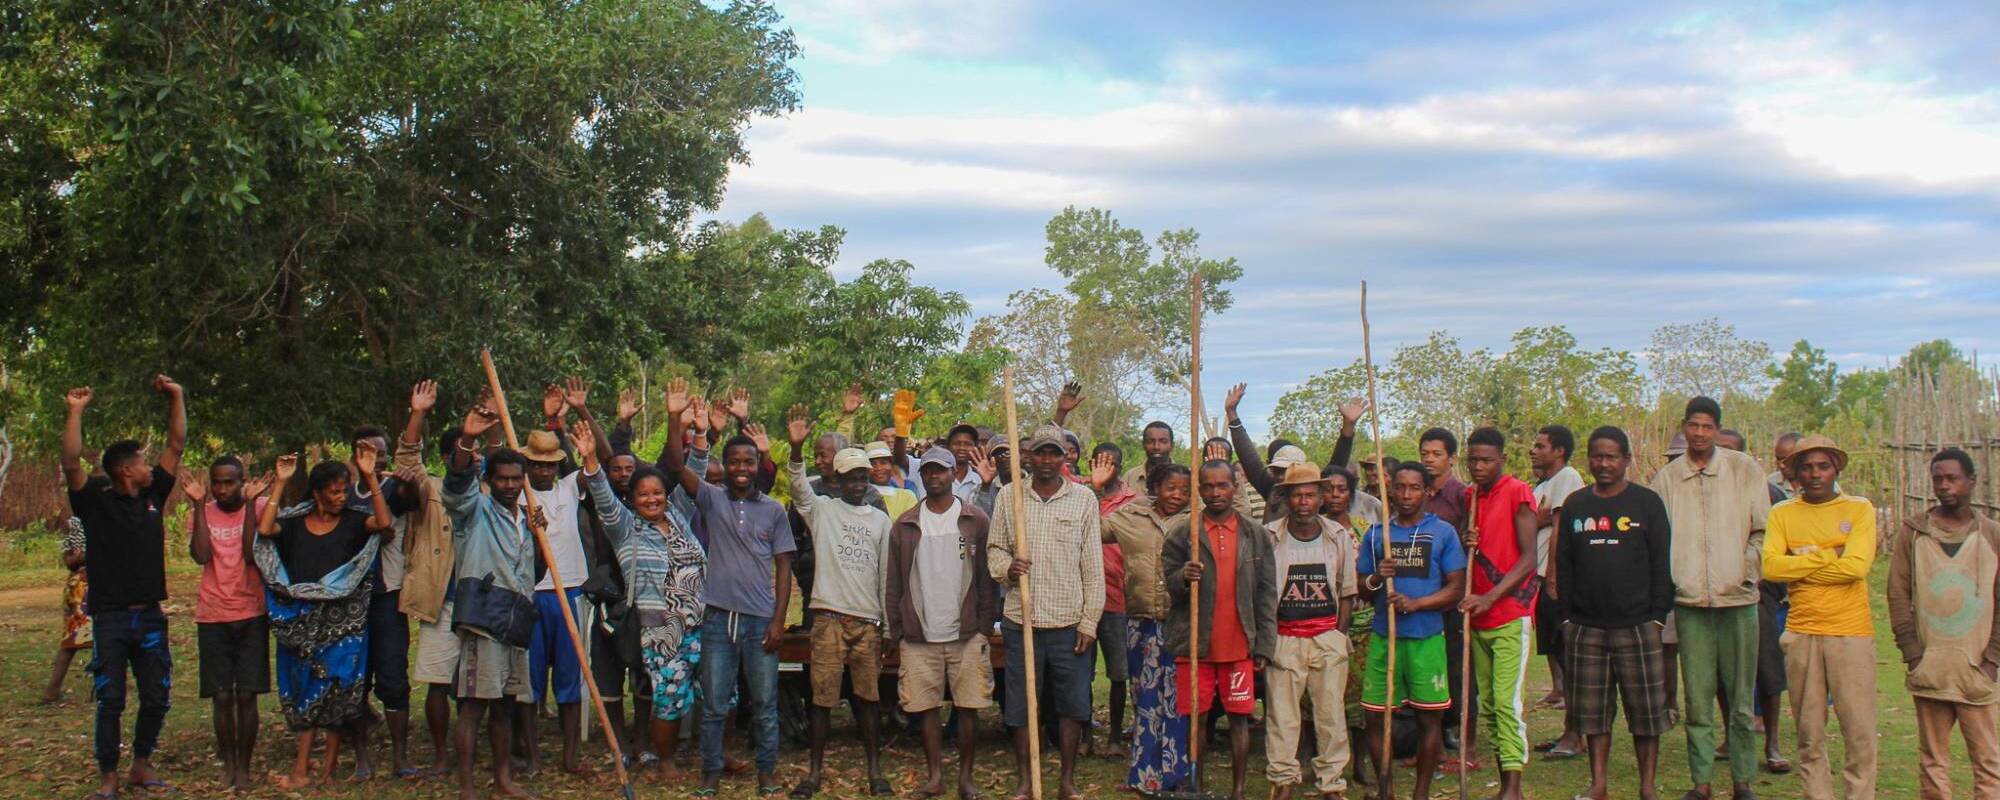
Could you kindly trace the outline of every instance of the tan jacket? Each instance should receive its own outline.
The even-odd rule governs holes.
[[[1160,562],[1168,528],[1188,517],[1185,510],[1171,517],[1160,516],[1154,508],[1152,499],[1140,496],[1103,519],[1101,541],[1119,545],[1124,559],[1126,612],[1129,617],[1158,620],[1167,619],[1171,606]]]
[[[451,525],[442,501],[442,486],[439,478],[428,476],[417,484],[418,505],[405,515],[406,529],[404,540],[406,570],[399,602],[399,611],[425,622],[436,622],[443,606],[446,589],[453,575],[455,556]],[[397,470],[412,466],[422,470],[423,462],[422,443],[402,442],[399,438],[394,459]]]
[[[1993,683],[1977,670],[1982,662],[2000,663],[2000,616],[1993,608],[2000,592],[2000,524],[1976,512],[1972,528],[1958,535],[1938,528],[1925,513],[1894,539],[1886,590],[1888,613],[1894,639],[1909,670],[1905,686],[1916,696],[1942,701],[1984,705],[1999,701]],[[1957,554],[1946,555],[1940,543],[1959,542]]]
[[[1706,466],[1697,471],[1686,456],[1670,462],[1654,475],[1648,486],[1660,495],[1668,511],[1672,532],[1671,568],[1676,604],[1695,607],[1727,608],[1758,604],[1760,598],[1761,556],[1763,534],[1770,505],[1763,472],[1754,459],[1744,453],[1717,447]]]

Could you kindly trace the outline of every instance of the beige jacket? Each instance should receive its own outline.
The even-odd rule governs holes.
[[[1171,609],[1160,561],[1168,529],[1188,516],[1185,510],[1171,517],[1162,516],[1156,511],[1150,498],[1141,496],[1104,518],[1101,528],[1102,542],[1119,544],[1124,559],[1126,612],[1129,617],[1158,620],[1166,619]]]
[[[1671,570],[1677,605],[1722,608],[1758,604],[1763,534],[1770,505],[1763,472],[1754,459],[1744,453],[1717,447],[1708,463],[1698,471],[1686,456],[1670,462],[1656,473],[1648,485],[1663,499],[1671,521],[1672,537]]]
[[[419,498],[418,505],[405,516],[406,528],[404,539],[406,569],[398,610],[423,622],[436,622],[443,605],[447,587],[453,575],[455,556],[451,525],[443,504],[441,480],[427,475],[417,486]],[[397,469],[413,466],[419,469],[423,467],[423,444],[399,441],[394,459]]]

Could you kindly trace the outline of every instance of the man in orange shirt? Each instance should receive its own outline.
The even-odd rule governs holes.
[[[1182,522],[1169,532],[1161,556],[1162,570],[1173,605],[1168,626],[1169,647],[1176,655],[1179,710],[1183,716],[1205,714],[1219,694],[1224,712],[1229,715],[1232,753],[1232,799],[1244,797],[1249,759],[1249,717],[1254,708],[1254,673],[1272,657],[1276,646],[1277,589],[1271,539],[1258,522],[1235,509],[1235,473],[1228,461],[1212,460],[1201,465],[1198,489],[1204,505],[1198,521]],[[1190,602],[1200,602],[1199,685],[1190,686]],[[1192,542],[1197,523],[1201,539],[1198,558]],[[1189,588],[1199,582],[1198,598]]]

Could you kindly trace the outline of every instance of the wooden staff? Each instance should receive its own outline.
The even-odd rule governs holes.
[[[1035,668],[1033,610],[1029,579],[1024,575],[1018,585],[1022,622],[1022,647],[1029,755],[1031,795],[1036,800],[1040,800],[1042,793],[1038,716],[1038,696]],[[1025,483],[1021,466],[1025,454],[1021,449],[1013,384],[1013,366],[1007,366],[1003,373],[1003,384],[1008,440],[1014,452],[1010,462],[1012,477],[1012,509],[1015,558],[1026,558],[1030,552],[1026,528]]]
[[[1460,739],[1461,745],[1460,766],[1458,773],[1459,797],[1464,800],[1468,795],[1466,762],[1471,758],[1469,742],[1476,709],[1468,703],[1472,695],[1473,664],[1472,659],[1472,615],[1461,613],[1461,690],[1457,700],[1461,705]],[[1476,485],[1469,489],[1471,496],[1467,510],[1468,526],[1475,544],[1468,548],[1467,563],[1472,565],[1478,557],[1477,542],[1479,534],[1478,513],[1478,489]],[[1471,568],[1467,575],[1466,591],[1469,597]]]
[[[1189,643],[1190,690],[1188,728],[1190,774],[1194,792],[1200,792],[1200,770],[1199,747],[1203,731],[1200,726],[1199,637],[1200,612],[1199,607],[1201,580],[1190,582],[1189,593],[1190,618]],[[1202,281],[1200,273],[1195,272],[1192,282],[1191,320],[1190,404],[1191,421],[1190,428],[1191,466],[1198,486],[1202,468],[1204,440],[1199,433],[1202,415],[1202,403],[1200,389],[1200,345],[1201,333]],[[1189,517],[1190,557],[1199,562],[1202,536],[1201,511],[1196,510]]]
[[[1364,360],[1369,395],[1370,419],[1378,484],[1384,495],[1384,514],[1380,523],[1382,558],[1385,562],[1391,560],[1390,531],[1390,511],[1387,502],[1390,486],[1383,462],[1384,458],[1377,397],[1375,371],[1372,365],[1371,333],[1367,313],[1367,287],[1364,279],[1360,289],[1360,315],[1364,339]],[[1380,643],[1387,648],[1382,741],[1377,781],[1391,772],[1393,761],[1393,712],[1395,707],[1396,611],[1386,598],[1394,592],[1394,577],[1392,573],[1384,582],[1384,608],[1387,614],[1387,641]]]
[[[520,496],[525,502],[529,526],[559,597],[561,614],[576,653],[579,665],[587,665],[589,661],[554,556],[541,525],[535,523],[537,508],[532,487],[527,487]],[[621,784],[624,797],[630,800],[636,795],[623,763],[622,753],[616,733],[612,727],[595,681],[585,675],[580,679],[587,689],[608,745],[612,751],[614,771]],[[481,348],[480,358],[509,447],[518,450],[520,446],[494,362],[489,349]],[[496,758],[508,756],[495,753]]]

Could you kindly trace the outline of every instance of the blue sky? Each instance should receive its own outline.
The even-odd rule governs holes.
[[[1468,345],[1501,348],[1516,328],[1562,323],[1587,345],[1643,350],[1653,327],[1715,316],[1782,352],[1803,336],[1847,367],[1880,364],[1919,341],[1942,336],[1989,354],[1999,345],[1986,324],[2000,308],[2000,47],[2000,19],[1986,3],[1431,2],[1222,4],[1189,2],[973,3],[926,0],[775,0],[801,43],[802,111],[751,126],[751,163],[734,170],[721,219],[763,212],[784,227],[845,227],[844,275],[879,257],[910,259],[923,282],[964,293],[978,315],[1000,312],[1009,291],[1061,283],[1042,263],[1043,224],[1066,205],[1105,207],[1141,231],[1195,227],[1208,257],[1236,257],[1245,269],[1234,309],[1207,326],[1205,383],[1250,382],[1245,416],[1260,420],[1286,388],[1360,355],[1355,286],[1367,277],[1378,354],[1446,328]]]

